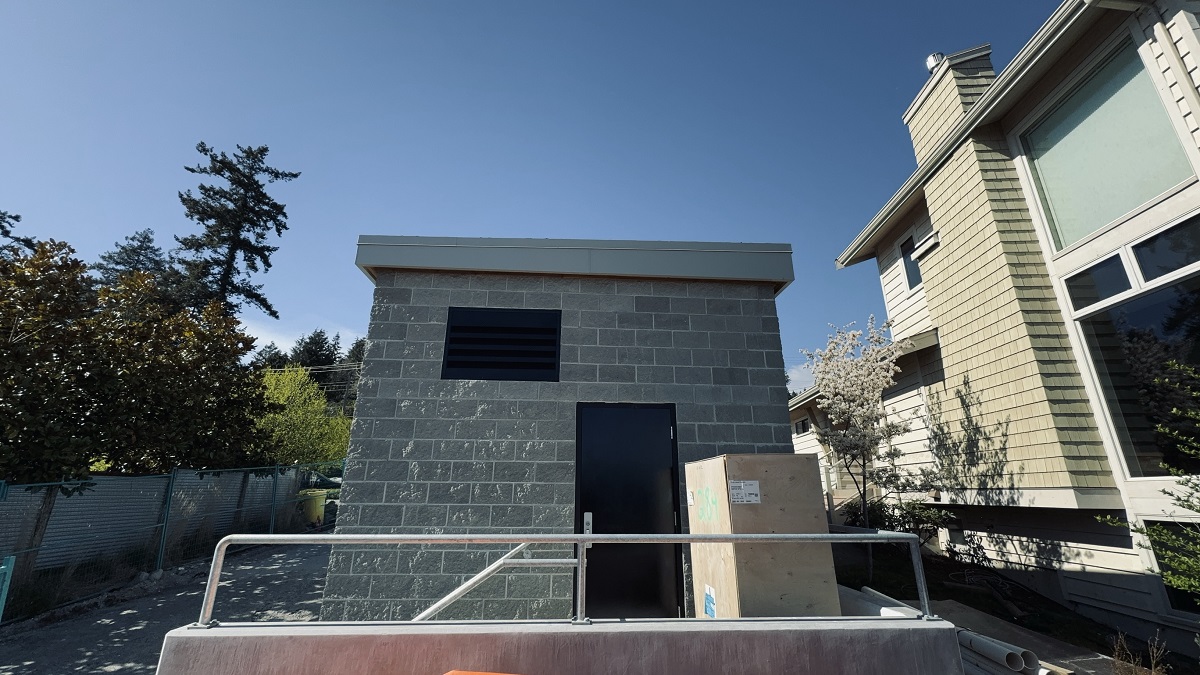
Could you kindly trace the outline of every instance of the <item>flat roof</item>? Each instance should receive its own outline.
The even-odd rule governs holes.
[[[373,281],[383,269],[397,269],[675,279],[725,281],[771,282],[777,294],[794,280],[790,244],[752,243],[558,239],[478,238],[362,235],[359,239],[356,264]]]

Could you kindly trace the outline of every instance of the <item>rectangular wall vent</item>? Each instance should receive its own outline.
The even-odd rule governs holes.
[[[488,309],[449,307],[441,379],[510,380],[525,381],[559,381],[561,310]]]

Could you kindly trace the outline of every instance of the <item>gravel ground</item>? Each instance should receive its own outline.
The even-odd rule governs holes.
[[[173,571],[156,581],[147,580],[113,593],[101,602],[6,628],[0,635],[0,675],[56,675],[70,673],[154,673],[165,632],[197,620],[208,568],[206,564],[195,564]],[[254,548],[227,558],[221,588],[217,595],[215,618],[224,621],[316,621],[328,557],[329,546],[276,546]]]

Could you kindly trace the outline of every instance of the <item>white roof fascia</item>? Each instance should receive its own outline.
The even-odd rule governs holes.
[[[396,269],[646,278],[727,281],[771,282],[777,295],[794,280],[790,244],[750,243],[496,238],[471,238],[363,235],[359,239],[356,264],[373,281],[380,269]]]
[[[891,226],[919,199],[924,185],[966,139],[973,130],[997,111],[997,107],[1006,101],[1023,82],[1026,76],[1046,53],[1085,16],[1099,11],[1083,0],[1065,0],[998,76],[959,122],[947,135],[930,156],[902,185],[835,261],[838,269],[870,259],[874,254],[866,255],[865,250],[872,239]]]

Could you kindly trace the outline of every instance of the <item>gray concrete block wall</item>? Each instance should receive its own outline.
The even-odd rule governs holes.
[[[773,288],[769,283],[664,281],[530,275],[385,271],[378,276],[337,529],[346,533],[492,533],[573,532],[574,522],[575,411],[577,402],[647,402],[676,404],[679,464],[720,454],[792,451],[783,363]],[[407,620],[500,556],[503,550],[460,546],[431,550],[339,547],[332,555],[322,614],[325,620]],[[563,310],[560,382],[458,381],[439,379],[448,306]],[[447,610],[439,618],[566,618],[571,614],[571,570],[547,572],[544,568],[498,575]],[[560,557],[571,552],[541,550],[534,555]]]

